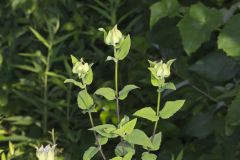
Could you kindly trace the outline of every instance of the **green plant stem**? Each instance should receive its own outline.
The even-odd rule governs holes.
[[[115,90],[116,104],[116,111],[118,123],[120,123],[120,110],[119,101],[118,86],[118,61],[116,61],[115,64]]]
[[[97,136],[96,131],[92,131],[94,132],[94,136],[99,147],[99,148],[101,155],[104,160],[107,160],[106,157],[103,152],[102,147]],[[88,112],[89,117],[91,124],[92,128],[95,127],[91,113],[92,112]]]
[[[160,108],[161,93],[159,90],[159,88],[157,92],[158,92],[157,104],[157,108],[156,112],[157,116],[159,116]],[[152,136],[151,141],[153,141],[156,133],[158,122],[159,121],[158,119],[155,123]]]
[[[43,115],[43,132],[44,134],[47,133],[47,129],[48,115],[48,76],[47,72],[48,74],[50,67],[50,60],[52,52],[52,48],[51,45],[48,49],[47,61],[44,75],[44,100]]]
[[[71,96],[72,84],[70,84],[67,92],[67,126],[69,129],[70,115],[70,108]]]

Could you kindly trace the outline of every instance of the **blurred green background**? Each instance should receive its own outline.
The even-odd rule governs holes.
[[[230,48],[236,46],[240,47],[240,20],[237,16],[234,24],[235,30],[231,30],[230,35],[237,35],[233,40],[235,45],[230,45],[222,50],[217,41],[219,35],[230,17],[239,14],[239,4],[237,0],[179,0],[179,14],[175,16],[163,16],[156,21],[150,30],[151,6],[160,0],[0,0],[0,123],[0,148],[8,152],[8,141],[12,141],[20,154],[14,159],[35,159],[35,146],[48,143],[51,139],[51,135],[42,131],[42,112],[44,105],[48,105],[48,130],[54,129],[56,134],[58,159],[73,160],[81,160],[84,152],[94,141],[93,133],[88,130],[90,123],[86,115],[82,114],[76,103],[76,97],[79,89],[63,82],[68,77],[72,77],[70,55],[72,54],[78,58],[83,57],[87,61],[93,63],[94,81],[89,89],[90,93],[103,86],[113,86],[114,68],[112,62],[105,62],[106,56],[114,54],[103,42],[103,34],[97,30],[101,27],[110,28],[117,24],[120,30],[131,35],[132,45],[130,53],[126,60],[120,63],[119,74],[121,87],[128,83],[134,83],[142,88],[133,92],[121,105],[121,114],[130,116],[138,109],[145,106],[155,106],[157,93],[150,83],[150,75],[147,60],[167,60],[171,58],[177,59],[173,66],[171,79],[177,86],[177,91],[168,91],[164,93],[162,102],[179,98],[187,99],[183,109],[172,118],[168,120],[161,120],[158,127],[164,134],[161,150],[155,152],[160,160],[169,160],[172,154],[176,155],[182,148],[184,152],[184,160],[240,160],[240,105],[239,48]],[[214,7],[227,20],[213,29],[208,29],[210,23],[214,21],[208,11],[204,12],[209,21],[199,28],[198,24],[191,23],[190,29],[183,25],[183,31],[179,23],[188,13],[189,6],[200,3],[209,8]],[[115,104],[96,97],[98,112],[93,114],[95,124],[110,123],[116,123]],[[193,43],[200,43],[195,39],[207,33],[207,38],[195,48],[189,51],[183,40]],[[51,45],[50,50],[34,36],[30,27],[39,32]],[[140,119],[137,127],[144,129],[146,133],[151,133],[152,125]],[[117,142],[113,141],[104,147],[108,156],[112,156],[112,151]],[[196,12],[196,16],[202,16],[200,12]],[[190,39],[184,39],[186,34],[190,37]],[[99,154],[95,159],[101,159]],[[152,12],[162,11],[158,9]]]

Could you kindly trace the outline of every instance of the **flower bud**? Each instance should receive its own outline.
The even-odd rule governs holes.
[[[79,78],[84,78],[87,73],[88,72],[90,68],[87,62],[86,64],[83,60],[82,58],[81,60],[75,63],[72,70],[73,73],[78,74]]]
[[[39,149],[38,147],[36,151],[36,155],[38,159],[39,160],[54,160],[54,152],[56,145],[53,145],[52,147],[49,145],[48,145],[44,148],[42,145]]]
[[[108,33],[102,28],[99,28],[99,30],[104,32],[104,40],[107,45],[111,45],[115,46],[119,43],[120,43],[123,38],[123,36],[120,30],[119,31],[116,24]]]
[[[159,63],[149,61],[152,63],[150,63],[151,67],[149,68],[153,75],[158,79],[162,79],[166,78],[170,76],[170,69],[171,65],[175,60],[176,59],[171,59],[173,60],[169,60],[167,63],[163,63],[163,61],[157,62]]]

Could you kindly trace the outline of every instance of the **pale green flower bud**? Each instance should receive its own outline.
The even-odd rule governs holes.
[[[36,151],[36,155],[38,159],[39,160],[54,160],[54,152],[56,145],[53,145],[52,147],[49,145],[48,145],[44,148],[42,145],[39,149],[38,147]]]
[[[90,69],[90,68],[89,64],[84,62],[82,58],[81,60],[75,63],[72,70],[73,73],[78,74],[79,78],[84,78],[87,73]]]
[[[104,32],[104,40],[107,45],[111,45],[115,46],[119,43],[120,43],[123,38],[124,38],[120,30],[119,31],[116,24],[108,33],[102,28],[99,28],[99,32],[100,31]]]
[[[170,76],[170,69],[171,65],[175,60],[174,58],[173,60],[169,60],[167,63],[163,63],[163,61],[157,62],[159,63],[150,61],[149,60],[150,66],[149,68],[153,76],[157,79],[164,79]]]

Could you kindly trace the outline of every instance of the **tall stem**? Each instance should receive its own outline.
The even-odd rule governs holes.
[[[120,110],[119,101],[118,86],[118,61],[116,61],[115,64],[115,90],[116,104],[116,111],[118,122],[119,124],[120,120]]]
[[[158,93],[157,104],[157,108],[156,112],[157,116],[159,116],[160,108],[161,93],[159,90],[157,91]],[[155,123],[152,136],[151,140],[153,141],[155,136],[158,124],[158,120],[159,121],[158,119]]]
[[[48,101],[48,76],[47,72],[48,74],[50,67],[50,59],[52,51],[52,49],[50,46],[48,49],[47,61],[44,75],[44,100],[43,115],[43,133],[46,133],[47,131],[48,114],[48,103],[47,105]]]
[[[102,147],[97,136],[96,131],[94,131],[94,136],[96,140],[97,144],[99,147],[101,155],[104,160],[106,160],[106,158],[103,152]],[[92,112],[88,112],[89,117],[91,124],[92,127],[95,127],[91,113]]]

